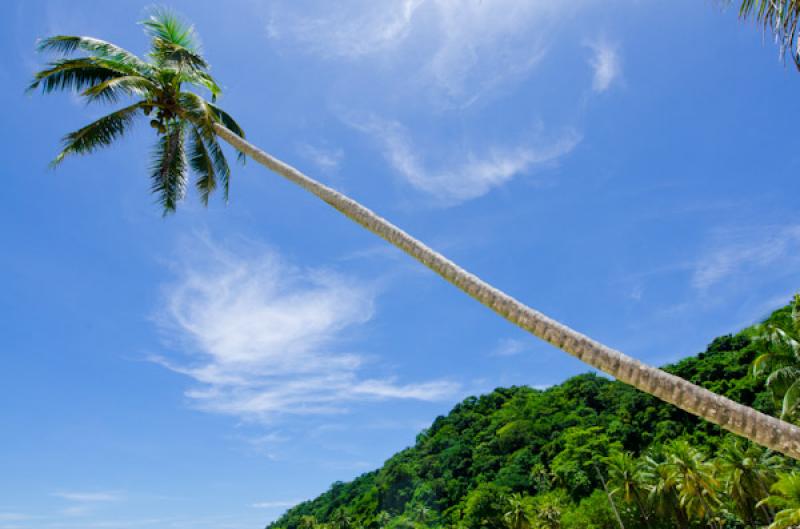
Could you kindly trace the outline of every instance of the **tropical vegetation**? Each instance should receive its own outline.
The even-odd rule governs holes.
[[[383,466],[348,483],[334,483],[327,492],[288,511],[267,529],[324,528],[440,528],[577,529],[758,528],[783,529],[800,524],[800,469],[795,461],[729,434],[714,426],[621,383],[593,374],[584,374],[542,391],[526,387],[499,388],[482,397],[469,397],[418,435],[415,444],[391,457]],[[704,352],[668,366],[664,370],[767,413],[780,413],[781,402],[775,399],[765,376],[752,374],[753,362],[765,352],[767,330],[793,321],[798,301],[773,313],[764,323],[714,340]]]

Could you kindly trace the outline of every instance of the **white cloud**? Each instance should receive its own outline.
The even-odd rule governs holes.
[[[96,491],[92,492],[82,491],[60,491],[50,494],[53,496],[62,498],[70,501],[91,503],[96,502],[107,502],[118,501],[122,499],[120,492]]]
[[[593,52],[593,56],[590,60],[590,64],[593,70],[593,79],[592,84],[593,90],[600,93],[608,90],[611,85],[621,74],[621,63],[616,46],[610,44],[603,39],[589,45]]]
[[[539,167],[550,165],[559,158],[569,153],[579,142],[581,138],[577,133],[570,131],[560,139],[547,145],[535,147],[528,145],[514,147],[490,146],[479,153],[466,149],[453,158],[453,162],[441,168],[430,168],[421,160],[420,152],[407,136],[405,129],[397,122],[388,122],[374,118],[358,123],[351,121],[351,125],[379,140],[385,157],[391,166],[410,184],[417,189],[433,196],[446,205],[455,204],[484,195],[494,188],[502,185],[519,175],[527,173]]]
[[[337,169],[344,157],[344,151],[340,148],[329,148],[314,146],[307,143],[303,143],[298,146],[298,150],[301,155],[309,160],[313,163],[320,169],[324,171],[331,171]]]
[[[0,522],[15,521],[21,521],[28,520],[34,518],[33,516],[26,514],[14,512],[0,512]]]
[[[78,505],[75,505],[65,508],[60,511],[61,515],[70,517],[85,516],[93,512],[94,508],[92,505],[82,504]]]
[[[525,351],[529,346],[529,342],[518,339],[505,338],[500,340],[496,346],[491,352],[491,356],[512,356],[517,355]]]
[[[365,357],[345,350],[344,344],[350,333],[373,318],[375,291],[369,284],[325,270],[300,269],[286,262],[276,252],[265,249],[250,256],[238,255],[205,243],[199,259],[190,259],[180,268],[178,280],[166,289],[165,302],[160,321],[166,330],[182,339],[185,357],[181,359],[158,357],[152,360],[190,377],[197,383],[185,393],[198,408],[253,420],[270,420],[281,414],[324,414],[345,412],[348,403],[392,398],[432,401],[451,395],[459,386],[447,381],[399,384],[393,380],[364,377]]]
[[[442,91],[444,95],[462,105],[470,103],[488,90],[508,80],[518,79],[533,68],[545,55],[548,45],[548,38],[557,22],[589,1],[571,2],[500,0],[381,0],[345,0],[334,3],[319,3],[306,6],[302,13],[290,2],[278,2],[271,5],[266,34],[273,40],[286,41],[327,59],[362,60],[377,60],[402,70],[403,78],[411,76]]]
[[[745,274],[759,273],[774,264],[779,263],[784,274],[794,272],[800,264],[800,225],[753,227],[745,229],[732,229],[721,231],[716,234],[716,242],[712,244],[710,250],[694,266],[692,277],[693,288],[705,290],[728,278]]]
[[[309,15],[307,10],[302,14],[281,8],[280,4],[273,5],[270,19],[267,28],[267,34],[272,39],[288,38],[299,43],[311,52],[329,57],[356,58],[386,50],[405,38],[410,29],[411,21],[417,9],[423,4],[424,0],[392,0],[384,2],[354,1],[322,6],[323,13],[316,16]]]

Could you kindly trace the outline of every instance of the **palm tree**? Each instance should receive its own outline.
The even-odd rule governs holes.
[[[303,529],[315,529],[318,527],[318,523],[316,517],[312,515],[303,515],[300,519],[299,526]]]
[[[639,515],[647,527],[651,527],[651,514],[647,499],[648,493],[643,475],[642,465],[630,452],[614,451],[605,460],[608,469],[609,483],[612,487],[611,494],[621,496],[625,503],[635,505]]]
[[[424,527],[427,523],[432,513],[431,509],[422,503],[418,503],[410,508],[410,515],[411,519],[417,527]]]
[[[753,361],[753,372],[756,376],[768,373],[766,383],[781,406],[781,419],[789,419],[796,415],[800,402],[800,295],[795,295],[792,304],[791,317],[786,321],[781,321],[764,325],[764,329],[759,341],[765,351]]]
[[[800,70],[800,44],[798,40],[798,19],[800,19],[800,1],[796,0],[741,0],[739,11],[739,17],[745,20],[753,18],[763,26],[764,31],[771,32],[780,48],[780,56],[790,55],[796,65]]]
[[[380,511],[375,517],[375,521],[377,525],[380,529],[387,527],[390,522],[392,518],[388,512],[384,511]]]
[[[767,529],[791,529],[800,526],[800,474],[793,472],[794,473],[782,475],[772,486],[770,496],[759,502],[759,506],[766,505],[778,511],[771,525]]]
[[[352,520],[342,508],[341,508],[334,512],[330,522],[331,526],[336,529],[350,529],[354,526]]]
[[[714,475],[714,466],[708,461],[702,452],[682,439],[669,444],[665,449],[671,479],[678,493],[679,503],[689,519],[697,519],[702,520],[710,518],[719,507],[721,503],[718,493],[719,484]]]
[[[216,139],[222,138],[237,150],[315,195],[354,221],[402,250],[502,317],[594,367],[624,382],[753,441],[800,459],[800,429],[718,395],[678,377],[647,365],[591,339],[527,306],[478,278],[352,199],[312,179],[246,141],[242,130],[230,116],[213,103],[219,90],[195,44],[193,30],[168,13],[158,12],[144,23],[152,42],[152,50],[146,61],[113,44],[89,37],[59,36],[43,40],[39,49],[69,54],[76,51],[86,52],[84,57],[56,61],[37,74],[31,88],[41,87],[45,92],[74,89],[89,101],[113,101],[129,96],[139,98],[136,102],[66,136],[64,149],[55,162],[60,163],[66,155],[90,153],[121,138],[140,113],[157,112],[151,123],[158,135],[153,171],[153,191],[158,195],[165,213],[173,211],[185,193],[187,164],[199,175],[196,185],[204,202],[219,182],[227,193],[229,170]],[[211,101],[207,101],[192,90],[207,89],[211,94]],[[189,140],[190,155],[187,163],[184,145]]]
[[[758,501],[767,497],[771,486],[776,481],[778,472],[782,469],[783,463],[780,457],[769,451],[749,443],[745,444],[734,438],[727,438],[717,454],[716,461],[721,478],[724,483],[724,493],[731,501],[737,515],[747,524],[753,526],[762,525],[772,519],[774,513],[768,504],[763,505],[759,508],[755,507]]]
[[[664,519],[675,520],[676,526],[682,529],[688,529],[690,522],[680,504],[680,494],[670,460],[661,452],[651,452],[644,456],[642,462],[642,478],[648,491],[648,500],[654,512]]]
[[[153,154],[152,173],[152,190],[157,195],[165,213],[172,212],[185,194],[187,185],[187,164],[197,175],[196,186],[203,202],[207,203],[210,194],[221,184],[226,200],[228,195],[230,170],[213,128],[213,123],[221,123],[240,138],[244,136],[242,129],[226,112],[198,95],[192,90],[203,89],[209,91],[213,102],[221,90],[208,72],[209,66],[200,54],[194,30],[167,11],[157,10],[143,24],[152,44],[147,61],[113,44],[89,37],[57,36],[42,40],[37,48],[41,51],[54,51],[66,56],[78,51],[86,52],[86,56],[56,60],[36,74],[28,90],[42,89],[44,93],[72,89],[79,91],[88,103],[97,102],[115,103],[122,99],[132,97],[136,99],[134,103],[113,112],[65,136],[63,149],[51,164],[57,166],[69,155],[90,153],[123,137],[132,127],[137,117],[156,113],[150,124],[156,131],[158,138]]]
[[[508,506],[507,504],[508,511],[504,513],[504,519],[509,528],[510,529],[530,529],[531,526],[528,512],[522,495],[518,493],[513,493],[507,500]]]
[[[534,525],[535,529],[560,529],[561,525],[562,509],[562,503],[559,501],[558,496],[550,494],[539,498],[538,504],[535,508],[535,521]]]

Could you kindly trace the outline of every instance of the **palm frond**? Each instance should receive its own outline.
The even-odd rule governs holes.
[[[32,82],[26,90],[31,91],[41,87],[44,93],[48,93],[59,90],[82,90],[113,78],[129,75],[137,75],[136,71],[122,63],[111,59],[101,59],[89,57],[74,59],[66,59],[50,63],[48,68],[36,73]]]
[[[794,382],[786,391],[783,398],[781,414],[781,418],[785,419],[792,416],[800,403],[800,380],[796,379]]]
[[[112,78],[93,86],[82,92],[81,95],[87,98],[87,102],[93,102],[99,100],[112,103],[118,102],[120,98],[133,95],[144,96],[155,93],[158,89],[156,85],[146,78],[138,76],[124,76]]]
[[[91,37],[83,36],[72,36],[60,35],[40,40],[36,49],[41,52],[50,51],[68,55],[78,50],[83,50],[101,58],[111,59],[135,68],[143,74],[150,72],[151,66],[134,54],[112,43]]]
[[[217,140],[216,134],[213,128],[213,123],[217,121],[216,114],[211,110],[212,105],[196,94],[189,92],[182,92],[179,98],[182,108],[186,111],[188,119],[194,124],[203,140],[223,188],[224,198],[227,202],[229,195],[229,189],[230,169],[223,151]]]
[[[166,134],[161,135],[154,151],[151,176],[153,182],[151,188],[152,192],[158,196],[158,201],[162,206],[164,215],[174,212],[178,204],[185,196],[187,183],[186,176],[186,156],[184,148],[184,133],[185,126],[183,122],[171,123]]]
[[[192,169],[199,176],[195,185],[201,197],[203,204],[207,206],[209,197],[217,186],[215,166],[202,137],[200,132],[197,127],[192,127],[189,160],[189,164]]]
[[[146,32],[149,36],[186,49],[190,51],[199,51],[199,39],[192,25],[184,22],[180,17],[170,10],[163,8],[156,8],[151,11],[150,16],[142,22]]]
[[[209,135],[213,135],[213,124],[215,119],[208,102],[200,96],[192,92],[182,91],[178,97],[179,104],[188,119],[203,130],[204,136]]]
[[[158,39],[154,39],[152,49],[150,56],[159,64],[169,66],[173,66],[181,70],[200,70],[208,68],[208,64],[202,56],[183,47]]]
[[[221,92],[221,89],[211,75],[204,71],[196,70],[188,70],[190,71],[181,72],[180,76],[182,82],[188,83],[200,87],[207,89],[211,94],[212,98],[210,102],[214,103]]]
[[[772,33],[780,47],[781,56],[790,55],[800,69],[800,43],[798,43],[798,21],[800,17],[800,0],[741,0],[739,11],[739,17],[745,20],[753,18],[763,26],[764,31]]]
[[[217,106],[211,103],[207,103],[210,110],[218,121],[232,132],[242,138],[245,138],[245,133],[239,124],[226,112]],[[243,153],[239,152],[238,155],[238,159],[241,163],[245,163],[246,157]]]
[[[152,37],[152,47],[150,55],[159,65],[173,65],[181,70],[204,70],[208,68],[208,64],[200,53],[199,40],[192,25],[184,23],[177,15],[166,9],[156,9],[148,19],[142,22],[148,35]]]
[[[76,154],[88,154],[99,148],[108,146],[125,134],[133,123],[137,113],[143,103],[136,103],[107,115],[92,123],[76,131],[67,134],[63,140],[64,148],[53,161],[51,165],[56,166],[62,162],[67,155]]]
[[[209,153],[214,164],[215,170],[222,186],[224,200],[227,202],[229,198],[230,178],[230,169],[227,160],[215,134],[205,140]]]

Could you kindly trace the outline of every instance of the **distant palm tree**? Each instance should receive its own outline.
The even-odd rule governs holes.
[[[68,155],[90,153],[121,138],[140,114],[156,113],[151,123],[158,137],[152,168],[152,185],[165,213],[174,211],[187,189],[187,165],[198,175],[196,185],[204,202],[219,184],[227,195],[230,172],[216,138],[222,138],[236,149],[320,198],[352,220],[396,246],[504,318],[592,366],[624,382],[753,441],[800,459],[800,429],[718,395],[678,377],[642,363],[573,330],[516,300],[473,275],[352,199],[312,179],[247,142],[240,126],[213,102],[220,89],[208,72],[208,65],[199,52],[192,29],[167,12],[159,11],[143,23],[153,45],[146,61],[115,45],[92,37],[59,36],[46,39],[40,43],[40,50],[60,52],[65,55],[80,51],[87,56],[56,61],[37,74],[30,88],[40,87],[46,92],[75,89],[89,101],[115,101],[129,96],[138,98],[134,103],[110,114],[66,136],[64,148],[54,162],[59,163]],[[207,89],[211,95],[211,102],[196,94],[197,89]],[[190,148],[187,158],[185,142]]]
[[[717,453],[716,461],[721,479],[724,484],[724,492],[729,497],[738,516],[747,524],[753,526],[762,525],[769,522],[774,515],[770,506],[765,504],[758,508],[757,503],[768,496],[771,485],[776,481],[778,472],[782,469],[783,463],[780,457],[770,451],[749,443],[745,444],[736,439],[728,438]]]
[[[743,20],[752,18],[762,25],[765,31],[772,33],[776,42],[780,47],[781,56],[789,55],[794,61],[796,66],[800,69],[800,44],[798,40],[798,19],[800,19],[800,1],[796,0],[740,0],[739,15]],[[728,4],[732,0],[727,0]]]
[[[391,515],[385,511],[380,511],[375,518],[375,522],[377,523],[378,527],[382,529],[388,526],[392,519]]]
[[[334,529],[349,529],[353,528],[353,524],[352,520],[342,508],[335,511],[331,519],[330,524]]]
[[[642,478],[649,493],[648,500],[655,513],[665,520],[674,520],[679,529],[688,529],[690,521],[680,503],[680,493],[672,463],[662,452],[650,452],[643,457],[642,464]]]
[[[625,503],[634,505],[647,527],[651,527],[651,510],[648,504],[648,494],[647,485],[643,474],[642,463],[629,452],[614,451],[605,460],[607,466],[612,495],[621,497]]]
[[[533,522],[534,529],[560,529],[563,506],[557,495],[547,494],[537,498],[538,502],[535,508],[535,516]]]
[[[795,295],[792,304],[791,316],[788,321],[766,324],[758,342],[764,350],[753,362],[753,371],[756,376],[767,373],[766,384],[780,404],[781,408],[781,418],[785,419],[794,418],[800,406],[800,295]]]
[[[302,529],[314,529],[318,527],[318,523],[316,517],[312,515],[303,515],[300,520],[299,525]]]
[[[772,486],[770,496],[760,502],[759,505],[767,505],[777,511],[774,519],[767,529],[794,529],[800,526],[800,474],[793,472],[794,473],[782,475]]]
[[[420,525],[426,525],[432,513],[431,509],[425,505],[421,503],[417,503],[411,508],[410,512],[411,518],[415,524]]]
[[[718,492],[719,484],[714,475],[714,467],[702,452],[685,441],[678,440],[665,447],[665,452],[670,476],[678,493],[679,503],[689,519],[705,520],[711,517],[719,507],[721,503]]]
[[[530,529],[531,526],[528,511],[522,495],[518,493],[515,493],[507,498],[507,510],[504,514],[504,519],[509,529]]]

